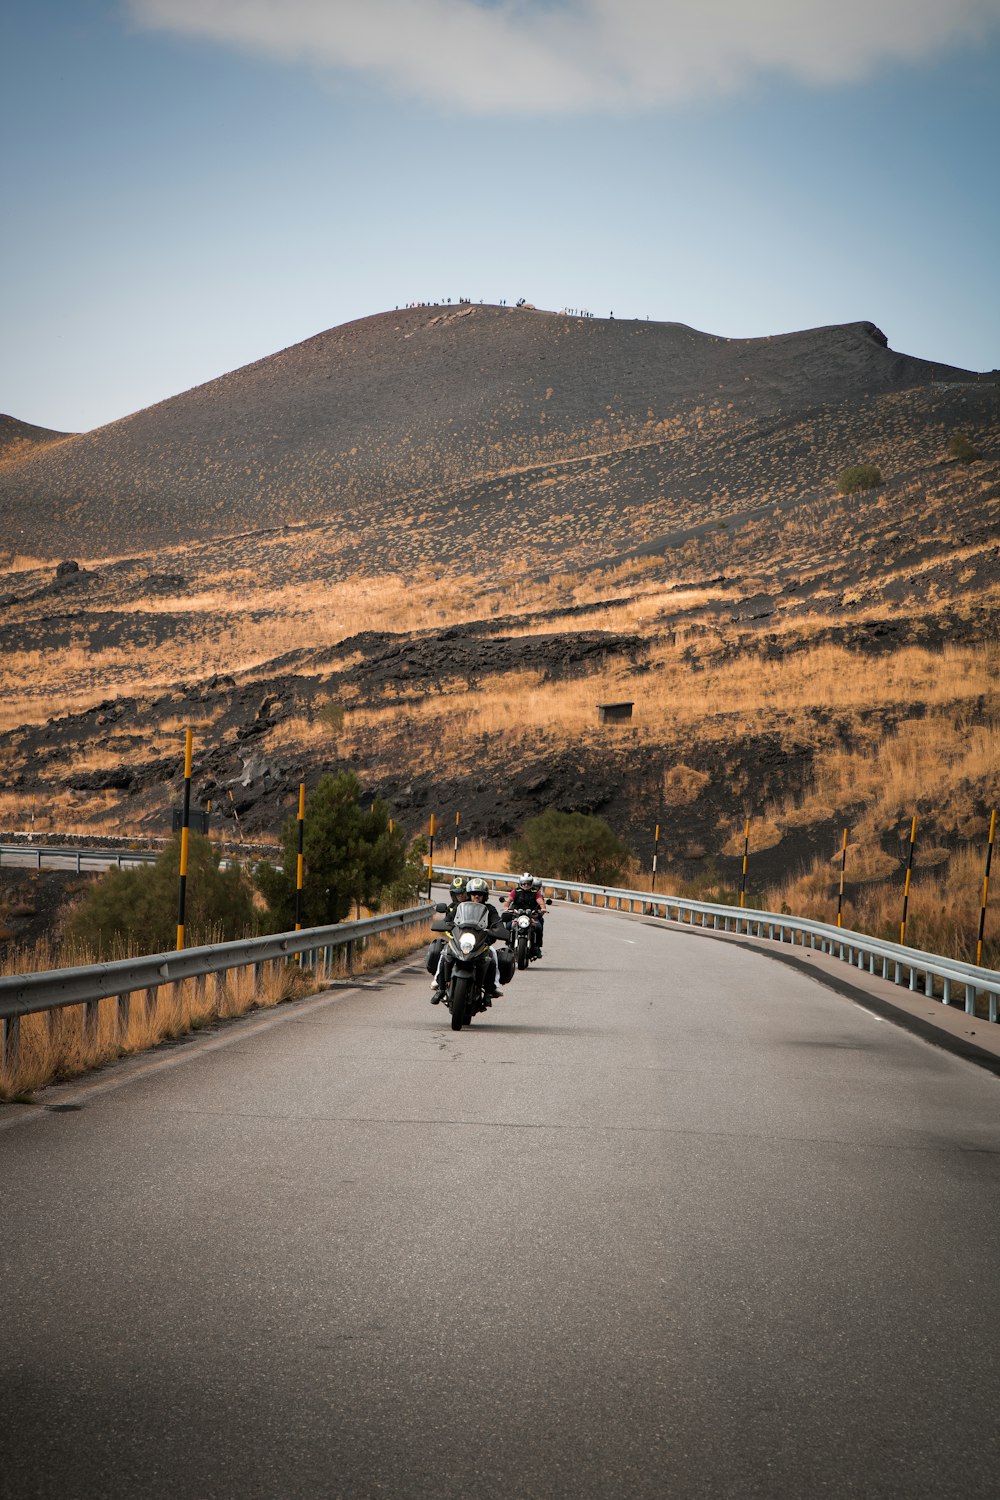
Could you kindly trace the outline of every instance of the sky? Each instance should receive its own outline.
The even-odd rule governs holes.
[[[0,17],[0,252],[4,312],[0,345],[0,412],[45,427],[78,432],[106,424],[353,318],[451,295],[670,321],[737,338],[863,319],[879,324],[894,349],[976,370],[1000,367],[1000,0],[7,0]]]

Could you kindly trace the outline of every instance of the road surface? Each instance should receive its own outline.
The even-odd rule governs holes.
[[[994,1497],[1000,1465],[996,1404],[1000,1367],[1000,1080],[878,1018],[804,974],[739,946],[647,920],[558,906],[550,912],[544,960],[516,979],[490,1014],[456,1035],[416,959],[376,983],[250,1019],[48,1096],[60,1106],[0,1113],[0,1488],[6,1500],[190,1497],[499,1500],[514,1497]]]

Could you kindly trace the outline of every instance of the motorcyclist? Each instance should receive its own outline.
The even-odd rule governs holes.
[[[449,926],[453,922],[458,905],[465,899],[466,876],[455,876],[450,883],[448,894],[448,908],[444,916],[445,923]],[[446,946],[444,938],[435,938],[430,943],[427,956],[427,967],[429,972],[436,974],[438,962]]]
[[[463,876],[455,876],[450,883],[448,898],[449,906],[447,917],[449,921],[453,919],[455,911],[460,903],[466,899],[467,877]]]
[[[534,918],[536,938],[536,956],[541,958],[544,928],[545,901],[541,891],[541,882],[532,877],[529,872],[524,872],[508,894],[503,920],[508,921],[508,915],[517,912],[527,912]]]
[[[463,899],[484,904],[489,918],[489,929],[495,941],[506,941],[507,934],[496,907],[488,901],[488,884],[482,877],[470,877],[466,883]],[[439,960],[430,1003],[437,1005],[444,997],[455,961],[446,944]],[[499,997],[497,961],[495,953],[491,945],[485,956],[484,994],[488,1003]],[[454,913],[450,911],[449,916],[453,919]]]

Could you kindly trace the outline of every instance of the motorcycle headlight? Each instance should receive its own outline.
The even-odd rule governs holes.
[[[464,932],[459,935],[458,944],[461,950],[464,954],[468,954],[472,952],[476,945],[476,938],[474,934],[470,932]]]
[[[524,916],[519,919],[519,927],[525,928],[530,926],[530,918]]]

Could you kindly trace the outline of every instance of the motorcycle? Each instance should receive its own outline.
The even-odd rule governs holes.
[[[476,902],[461,902],[447,926],[439,917],[432,922],[432,931],[447,932],[446,949],[451,958],[450,973],[445,992],[445,1002],[451,1014],[451,1029],[456,1031],[469,1024],[474,1016],[488,1009],[491,1003],[486,994],[487,955],[493,943],[498,940],[498,933],[490,924],[490,915],[485,906]],[[502,983],[507,969],[513,967],[498,956],[498,973]],[[436,909],[439,913],[448,911],[448,906],[440,905]]]
[[[504,920],[510,924],[510,945],[513,950],[517,969],[525,970],[537,955],[538,941],[537,921],[527,912],[512,912],[504,915]]]

